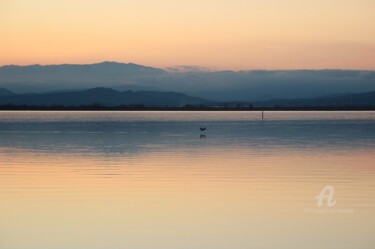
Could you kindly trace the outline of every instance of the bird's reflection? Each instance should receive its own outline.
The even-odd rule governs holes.
[[[200,139],[206,139],[206,135],[205,134],[201,134],[200,137]]]

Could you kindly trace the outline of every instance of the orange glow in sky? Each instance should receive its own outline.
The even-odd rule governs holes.
[[[302,68],[315,69],[326,68],[375,69],[375,1],[371,0],[257,0],[191,0],[187,1],[165,0],[102,0],[1,0],[0,5],[0,65],[13,64],[33,64],[92,63],[102,61],[130,62],[158,67],[167,67],[179,65],[196,65],[213,69],[298,69]]]

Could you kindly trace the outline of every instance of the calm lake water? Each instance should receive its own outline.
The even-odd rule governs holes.
[[[254,249],[374,249],[375,244],[375,112],[266,112],[262,122],[260,112],[0,112],[0,249]],[[206,132],[200,133],[200,126],[208,127]]]

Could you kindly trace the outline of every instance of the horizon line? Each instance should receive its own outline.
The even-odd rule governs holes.
[[[151,66],[138,63],[130,62],[124,62],[107,60],[103,60],[103,61],[87,63],[60,63],[42,64],[38,63],[28,64],[0,64],[0,68],[5,67],[17,66],[18,67],[38,66],[42,67],[51,66],[76,65],[97,65],[107,63],[121,64],[128,65],[134,65],[144,67],[159,69],[169,72],[175,73],[194,72],[219,72],[228,71],[235,72],[258,71],[322,71],[326,70],[345,71],[375,71],[375,68],[371,69],[365,69],[343,68],[295,68],[291,69],[279,68],[274,68],[270,69],[264,68],[240,69],[235,70],[231,69],[215,69],[198,65],[193,65],[189,64],[183,65],[178,65],[163,67]],[[179,68],[183,69],[185,66],[187,70],[184,71],[178,71]],[[187,69],[191,66],[191,70]]]

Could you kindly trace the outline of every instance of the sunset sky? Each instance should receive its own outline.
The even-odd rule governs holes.
[[[231,69],[235,70],[256,69],[303,69],[339,68],[346,69],[375,69],[375,0],[369,0],[239,0],[104,0],[0,0],[0,65],[15,64],[25,65],[33,64],[92,63],[103,61],[131,62],[156,67],[168,67],[182,65],[195,65],[212,69]]]

